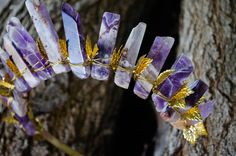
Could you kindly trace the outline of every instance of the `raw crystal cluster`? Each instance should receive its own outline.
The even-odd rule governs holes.
[[[27,134],[32,135],[36,134],[35,125],[31,120],[27,106],[27,102],[24,97],[32,88],[36,87],[39,83],[52,77],[56,74],[71,71],[80,79],[86,79],[91,75],[92,78],[99,80],[107,80],[111,71],[115,72],[114,83],[124,89],[128,89],[132,76],[136,82],[133,90],[136,95],[143,99],[147,99],[150,93],[152,92],[151,98],[157,111],[163,119],[179,129],[183,130],[184,137],[193,144],[199,136],[208,134],[202,121],[213,111],[213,106],[214,102],[205,99],[204,94],[207,91],[208,87],[203,81],[199,80],[189,84],[187,79],[194,69],[191,60],[184,55],[180,55],[176,60],[171,69],[161,72],[163,66],[174,43],[173,37],[163,37],[157,36],[154,41],[147,56],[142,56],[137,60],[140,49],[146,28],[146,24],[141,22],[137,26],[133,28],[124,46],[118,49],[115,48],[116,41],[120,20],[120,15],[115,13],[105,12],[103,15],[97,44],[92,48],[90,38],[85,39],[82,30],[80,15],[73,7],[66,3],[62,3],[62,17],[65,35],[65,40],[59,39],[49,14],[44,4],[38,0],[26,0],[25,4],[32,19],[40,40],[35,41],[16,17],[11,18],[7,24],[6,28],[7,32],[3,39],[3,49],[0,48],[0,58],[4,68],[0,69],[0,74],[1,78],[0,85],[0,98],[5,105],[10,108],[16,125],[23,127]]]

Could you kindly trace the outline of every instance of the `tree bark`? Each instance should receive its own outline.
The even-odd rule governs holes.
[[[202,79],[210,85],[208,97],[215,100],[214,113],[206,120],[205,124],[208,131],[208,137],[201,137],[195,146],[190,144],[184,140],[181,132],[160,121],[158,125],[159,132],[157,138],[156,150],[155,155],[190,155],[192,156],[207,155],[213,156],[218,155],[236,155],[236,93],[236,73],[236,63],[235,65],[236,57],[236,0],[217,0],[213,1],[201,0],[195,1],[183,0],[181,5],[180,28],[179,34],[180,38],[180,42],[178,50],[179,54],[183,52],[190,56],[193,61],[195,66],[194,79]]]

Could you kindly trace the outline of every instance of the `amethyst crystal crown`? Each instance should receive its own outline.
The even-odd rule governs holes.
[[[136,95],[143,99],[147,99],[151,91],[153,92],[151,96],[155,107],[160,116],[175,127],[182,130],[185,138],[193,144],[200,135],[208,135],[203,122],[213,110],[213,106],[214,102],[205,99],[204,94],[209,87],[202,81],[198,80],[189,85],[187,79],[194,69],[191,60],[184,55],[180,55],[176,60],[171,69],[161,72],[164,63],[174,43],[173,37],[163,37],[157,36],[154,41],[147,56],[143,56],[137,59],[146,28],[146,24],[141,22],[137,26],[133,28],[124,47],[116,50],[115,46],[120,20],[120,15],[115,13],[105,12],[103,15],[97,45],[92,48],[89,38],[85,41],[82,30],[82,24],[79,13],[73,7],[66,3],[62,3],[62,17],[65,35],[65,40],[60,40],[55,30],[45,5],[38,0],[26,0],[25,4],[31,16],[41,42],[36,42],[23,26],[18,19],[14,17],[10,19],[6,27],[7,31],[4,37],[4,50],[0,48],[0,58],[4,68],[0,69],[0,74],[1,78],[0,85],[0,97],[7,107],[11,106],[14,117],[29,135],[35,135],[36,128],[29,115],[27,108],[27,104],[23,94],[29,91],[43,81],[52,77],[56,74],[67,72],[71,69],[74,74],[81,79],[89,78],[91,72],[91,77],[98,80],[108,80],[110,71],[115,71],[115,77],[114,82],[121,87],[127,89],[133,75],[136,82],[133,90]]]

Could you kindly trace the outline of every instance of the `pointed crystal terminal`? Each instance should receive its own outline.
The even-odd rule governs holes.
[[[211,112],[212,114],[214,107],[214,103],[216,102],[212,101],[208,100],[210,101],[207,101],[203,103],[199,104],[198,108],[202,117],[203,120],[207,118],[208,117]]]
[[[12,70],[8,67],[7,62],[9,63],[10,61],[12,64],[12,60],[11,62],[9,56],[3,49],[0,48],[0,58],[3,65],[11,80],[15,79],[14,82],[15,87],[18,92],[26,92],[30,90],[31,89],[28,84],[24,79],[23,77],[17,77],[13,71],[10,71]]]
[[[98,62],[107,65],[109,65],[110,61],[110,56],[111,58],[112,54],[116,41],[117,34],[120,21],[120,15],[118,14],[107,12],[106,12],[103,14],[102,21],[99,35],[98,44],[99,52],[97,56],[95,58]],[[91,74],[92,78],[99,80],[107,80],[109,77],[110,70],[109,67],[107,67],[97,64],[93,64]]]
[[[24,61],[19,54],[12,43],[9,39],[7,35],[5,35],[3,39],[4,41],[4,46],[9,55],[11,56],[20,73],[21,73],[23,77],[31,88],[33,88],[37,86],[40,82],[40,80],[36,77],[37,76],[32,74],[30,70],[27,66]]]
[[[119,65],[120,66],[124,68],[130,68],[130,69],[134,68],[138,55],[141,45],[144,35],[146,28],[146,24],[141,22],[134,28],[133,28],[125,45],[123,54],[122,55],[120,60]],[[115,80],[114,81],[116,85],[126,89],[129,87],[129,84],[131,80],[132,74],[132,72],[126,71],[123,70],[118,68],[116,71],[115,78]]]
[[[81,25],[80,16],[73,7],[66,3],[63,3],[62,6],[62,16],[65,33],[66,38],[68,45],[69,60],[71,64],[71,69],[74,74],[78,77],[82,79],[83,79],[87,78],[90,74],[90,67],[88,66],[82,66],[83,63],[85,63],[87,59],[87,55],[85,51],[84,42],[84,38],[82,34]],[[80,64],[82,64],[81,65],[77,65]]]
[[[49,64],[46,59],[42,57],[42,56],[39,52],[35,41],[34,40],[31,36],[21,24],[19,20],[15,17],[12,17],[9,21],[7,25],[7,29],[9,37],[9,38],[13,43],[17,50],[24,60],[25,61],[31,66],[35,73],[37,73],[38,76],[41,80],[45,80],[51,77],[53,74],[54,73],[51,67],[49,67]]]
[[[36,128],[32,121],[30,121],[28,115],[26,115],[21,117],[16,114],[15,117],[23,127],[27,135],[32,136],[34,136],[36,132]]]
[[[67,56],[63,56],[62,52],[60,49],[59,43],[59,39],[54,27],[51,19],[45,5],[41,2],[37,0],[26,0],[25,3],[29,13],[32,19],[41,41],[43,45],[49,60],[52,64],[52,67],[55,73],[57,74],[69,71],[69,66],[67,65],[62,64],[62,61],[67,58],[65,57]]]
[[[174,69],[175,72],[170,75],[160,86],[158,86],[157,90],[162,96],[161,96],[154,92],[152,95],[152,99],[154,103],[154,104],[158,109],[159,105],[164,105],[158,101],[162,101],[163,97],[161,97],[164,96],[165,98],[169,99],[180,89],[186,79],[191,73],[193,69],[193,66],[191,60],[189,60],[187,56],[182,55],[180,56],[179,56],[173,65],[171,69]],[[164,109],[163,111],[165,111]]]
[[[201,80],[198,80],[189,85],[190,89],[194,92],[187,97],[185,99],[187,107],[192,107],[197,104],[197,103],[203,95],[207,90],[208,89],[208,85],[206,84]]]
[[[156,79],[161,70],[162,66],[163,66],[166,59],[174,42],[174,38],[170,37],[161,37],[157,36],[154,41],[150,50],[147,57],[153,59],[152,63],[148,66],[146,70],[139,76],[148,79],[149,81],[143,80],[145,79],[138,79],[136,82],[134,89],[134,93],[138,96],[143,99],[146,99],[151,91],[153,85],[150,81],[152,81],[153,83]]]
[[[11,106],[13,110],[18,116],[22,117],[26,115],[27,113],[27,104],[26,100],[23,99],[21,95],[22,94],[14,90],[13,93],[14,100],[12,102]]]

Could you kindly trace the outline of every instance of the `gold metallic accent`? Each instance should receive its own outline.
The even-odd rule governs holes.
[[[195,106],[191,108],[182,114],[182,118],[186,120],[201,121],[202,119],[200,112],[198,108],[198,106]]]
[[[114,72],[117,68],[119,64],[119,62],[124,51],[124,50],[123,46],[119,46],[121,47],[117,50],[116,51],[116,47],[113,51],[113,53],[111,57],[110,65],[113,71],[114,69]]]
[[[87,36],[85,46],[86,51],[88,58],[89,61],[92,61],[98,53],[98,49],[99,50],[97,45],[96,43],[92,49],[92,46],[91,41],[89,37],[90,36]]]
[[[68,53],[66,41],[63,39],[59,39],[59,43],[60,51],[64,58],[64,59],[68,58]]]
[[[173,69],[168,69],[170,70],[166,70],[160,74],[158,76],[154,83],[153,90],[154,90],[162,83],[176,70]]]
[[[22,75],[22,74],[13,62],[12,62],[9,58],[6,62],[7,65],[10,69],[16,76],[17,77],[23,76]]]
[[[138,79],[138,78],[144,71],[152,62],[153,60],[149,58],[146,58],[146,55],[144,55],[140,57],[136,66],[133,72],[134,74],[134,79]]]
[[[198,139],[199,136],[207,136],[207,132],[204,126],[203,122],[200,122],[194,125],[191,125],[191,126],[183,130],[183,134],[184,138],[192,144],[195,144],[197,139]]]

